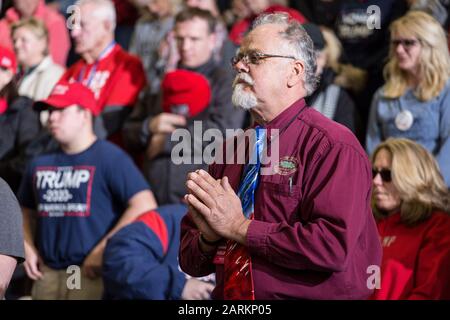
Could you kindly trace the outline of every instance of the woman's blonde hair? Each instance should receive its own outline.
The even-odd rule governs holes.
[[[400,214],[403,222],[410,225],[417,223],[426,219],[430,216],[433,210],[441,210],[450,214],[450,193],[439,170],[438,164],[432,155],[423,147],[417,143],[407,139],[401,138],[390,138],[377,146],[372,156],[372,163],[374,163],[377,155],[380,150],[385,150],[390,153],[392,160],[391,170],[392,178],[392,182],[399,193],[401,200]],[[374,204],[374,199],[372,199],[374,213],[377,218],[383,217]]]
[[[48,50],[49,38],[48,31],[44,23],[40,20],[38,20],[32,17],[33,18],[28,18],[20,20],[14,23],[11,28],[11,38],[14,33],[17,30],[21,28],[26,28],[32,32],[38,39],[42,39],[45,41],[46,45],[44,53],[44,56],[48,55]]]
[[[410,11],[404,16],[394,21],[390,27],[391,39],[393,34],[397,34],[403,37],[412,37],[417,39],[421,46],[421,51],[419,59],[419,71],[420,81],[414,93],[417,98],[421,101],[428,101],[438,96],[441,91],[444,87],[450,75],[450,60],[446,35],[443,28],[433,17],[426,13],[419,11]],[[403,95],[408,88],[408,74],[399,68],[397,59],[395,53],[395,48],[391,45],[389,56],[389,60],[384,69],[384,75],[386,83],[384,87],[384,95],[388,98],[398,98]]]
[[[367,76],[366,72],[349,64],[344,64],[339,61],[342,53],[342,44],[332,30],[324,26],[319,26],[326,44],[324,50],[327,62],[327,67],[330,67],[336,74],[334,81],[335,84],[349,90],[356,92],[361,91],[365,86]]]

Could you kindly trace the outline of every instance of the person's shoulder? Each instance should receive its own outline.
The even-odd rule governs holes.
[[[68,77],[72,76],[76,73],[87,64],[86,63],[82,58],[78,59],[78,60],[65,70],[62,77]]]
[[[429,218],[429,223],[435,225],[446,225],[450,227],[450,214],[440,210],[435,210],[431,215],[430,220]]]
[[[62,155],[64,154],[61,150],[57,149],[59,150],[43,153],[34,157],[29,161],[28,166],[33,171],[38,167],[52,166],[56,166],[59,164],[54,160],[59,156],[57,155]]]
[[[20,97],[15,98],[11,105],[11,110],[15,111],[19,111],[24,110],[28,108],[31,108],[33,104],[33,100],[31,98],[23,96],[18,96]],[[31,111],[29,112],[33,111],[30,109],[31,110],[26,110],[27,112]]]
[[[93,149],[99,153],[107,156],[107,158],[118,157],[128,156],[125,151],[115,144],[107,140],[102,139],[98,139],[93,146]]]
[[[385,85],[384,85],[380,87],[375,91],[375,93],[373,95],[373,100],[379,100],[387,98],[385,96]]]
[[[62,74],[64,73],[66,69],[60,65],[54,62],[53,59],[50,58],[48,64],[44,70],[45,72],[50,73],[57,73]]]
[[[45,6],[44,11],[44,15],[43,19],[47,26],[48,25],[52,25],[53,23],[57,23],[61,24],[62,22],[65,26],[65,20],[64,16],[54,9],[48,6]]]
[[[140,59],[137,55],[130,53],[125,50],[119,45],[117,45],[117,48],[115,53],[115,57],[114,61],[124,64],[129,65],[140,65],[142,64]]]
[[[450,95],[450,77],[446,82],[444,86],[440,92],[439,94],[439,98],[443,99],[446,98],[447,100]]]
[[[0,177],[0,194],[4,195],[5,194],[10,194],[10,192],[12,192],[7,182]],[[2,198],[3,200],[3,195]]]
[[[231,88],[233,77],[233,73],[232,73],[230,68],[228,68],[222,63],[215,63],[210,70],[205,76],[210,79],[211,83],[212,86],[216,85],[225,86],[223,85],[228,85],[231,90]]]
[[[10,220],[13,215],[16,215],[16,218],[21,214],[18,202],[16,197],[13,192],[11,188],[6,181],[0,178],[0,198],[2,201],[2,205],[0,209],[0,215],[5,214],[9,217],[3,216],[2,219],[2,223],[4,223],[4,218],[6,218],[6,221]]]
[[[312,131],[315,136],[315,139],[309,139],[312,141],[316,141],[325,147],[332,148],[343,148],[353,150],[358,153],[365,156],[366,154],[355,135],[346,127],[326,117],[311,107],[307,107],[304,113],[299,115],[299,119],[307,126],[314,130]]]
[[[441,210],[436,210],[432,212],[429,218],[421,223],[426,234],[425,238],[433,238],[440,239],[440,241],[445,241],[448,245],[450,251],[450,233],[447,231],[450,230],[450,214],[445,212]]]
[[[115,144],[109,141],[102,139],[98,139],[93,147],[93,153],[96,159],[101,160],[102,163],[107,164],[110,169],[111,167],[118,168],[122,168],[124,163],[129,162],[127,163],[132,163],[133,161],[132,159],[125,151]]]

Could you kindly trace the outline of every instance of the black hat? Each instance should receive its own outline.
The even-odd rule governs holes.
[[[316,24],[311,23],[307,23],[302,25],[312,40],[314,45],[314,49],[317,51],[320,51],[324,49],[325,45],[325,40],[320,29]]]

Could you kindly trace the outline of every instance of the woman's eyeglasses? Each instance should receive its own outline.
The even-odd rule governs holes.
[[[382,180],[382,181],[387,182],[391,182],[392,180],[391,170],[387,169],[383,169],[379,170],[372,168],[372,175],[374,180],[379,173]]]
[[[297,60],[294,56],[287,56],[281,55],[267,54],[256,51],[249,51],[245,53],[241,52],[240,52],[235,56],[231,59],[231,63],[232,67],[234,67],[241,61],[246,65],[250,64],[254,65],[258,65],[263,60],[269,58],[285,58]]]
[[[391,43],[394,48],[398,48],[396,47],[401,44],[406,50],[410,49],[418,43],[419,43],[419,40],[415,39],[393,39],[392,41],[391,39]]]

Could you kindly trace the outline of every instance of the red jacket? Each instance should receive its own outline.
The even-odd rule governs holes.
[[[234,24],[230,32],[229,37],[232,42],[237,45],[240,45],[245,35],[250,28],[253,22],[258,16],[252,15],[248,17],[241,20]],[[260,14],[267,14],[271,13],[284,12],[289,14],[293,19],[298,21],[303,24],[307,22],[307,19],[298,11],[294,9],[279,5],[273,5],[266,9]]]
[[[142,64],[139,58],[128,53],[116,44],[109,53],[106,54],[100,61],[88,64],[81,58],[64,73],[60,81],[68,81],[70,82],[79,81],[88,86],[94,93],[98,103],[100,104],[102,111],[107,108],[129,107],[133,107],[141,90],[146,84],[146,79]],[[91,73],[95,70],[95,75]]]
[[[378,228],[383,247],[383,255],[381,271],[381,289],[375,291],[371,299],[382,300],[427,299],[450,299],[450,215],[440,212],[435,212],[429,219],[413,227],[409,227],[401,222],[399,213],[378,221]]]
[[[40,0],[36,10],[33,16],[35,18],[43,21],[48,30],[49,36],[49,50],[52,57],[55,62],[65,67],[67,57],[70,47],[69,33],[63,16],[52,9],[46,6],[44,1]],[[13,46],[12,41],[10,36],[11,26],[14,22],[20,21],[20,17],[18,11],[13,7],[6,11],[5,17],[0,20],[0,45],[4,46],[12,50]]]

